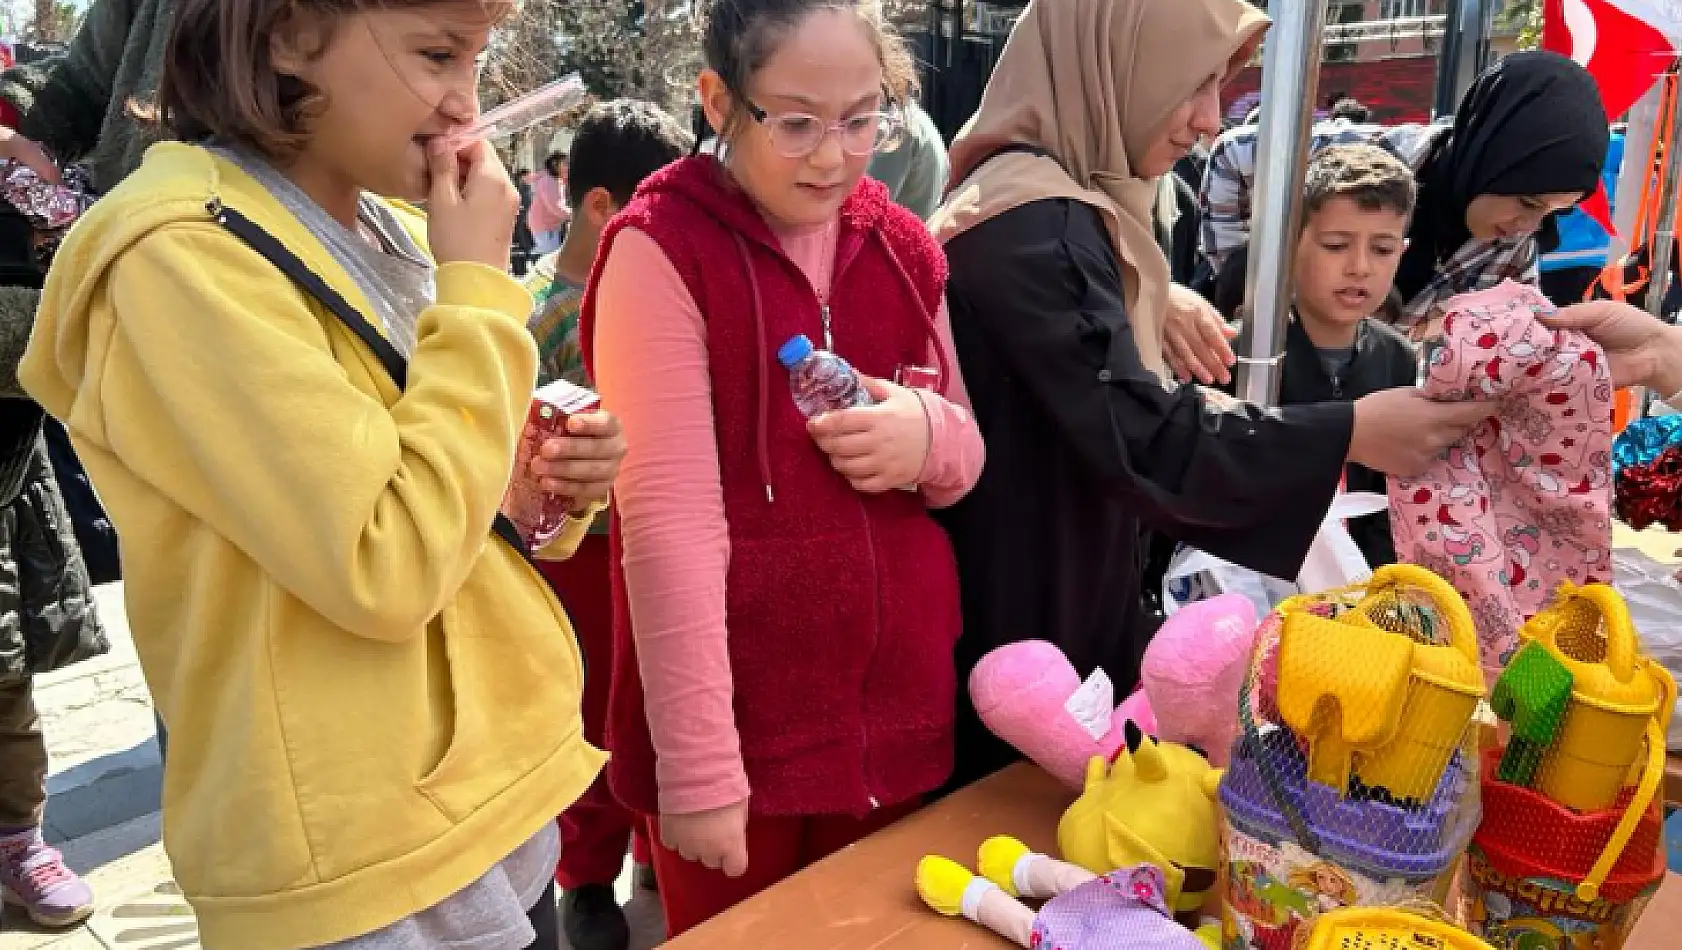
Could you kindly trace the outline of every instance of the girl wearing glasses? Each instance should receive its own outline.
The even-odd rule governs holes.
[[[952,650],[961,626],[957,576],[949,541],[928,512],[962,498],[980,474],[983,449],[956,366],[943,300],[945,260],[919,220],[864,174],[873,154],[895,143],[913,64],[874,0],[714,0],[706,11],[700,101],[726,147],[680,161],[651,177],[604,233],[582,317],[584,343],[605,402],[621,416],[630,448],[617,484],[615,663],[608,737],[613,789],[629,806],[659,821],[654,867],[673,936],[911,811],[952,769],[955,684]],[[797,411],[774,353],[796,333],[840,354],[862,373],[876,404],[806,420]],[[884,381],[907,368],[932,368],[933,389],[913,390]]]

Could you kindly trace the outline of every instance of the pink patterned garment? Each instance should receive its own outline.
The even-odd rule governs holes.
[[[1610,469],[1612,385],[1602,350],[1580,333],[1549,330],[1535,318],[1556,309],[1534,288],[1508,281],[1491,289],[1457,296],[1445,304],[1444,346],[1432,356],[1422,391],[1436,400],[1487,400],[1496,413],[1418,479],[1390,479],[1393,533],[1399,559],[1423,566],[1450,581],[1467,602],[1477,626],[1485,671],[1498,671],[1515,650],[1518,626],[1544,606],[1560,582],[1587,583],[1611,578]]]
[[[1030,939],[1030,950],[1206,950],[1200,940],[1173,919],[1165,903],[1165,885],[1162,872],[1152,865],[1140,865],[1098,877],[1050,900],[1036,917]]]

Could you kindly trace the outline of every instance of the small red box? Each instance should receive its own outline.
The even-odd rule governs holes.
[[[600,402],[599,396],[592,391],[563,380],[558,380],[538,389],[533,397],[518,445],[513,472],[502,507],[503,512],[517,527],[530,548],[535,551],[547,546],[561,531],[568,513],[574,505],[574,499],[543,492],[530,470],[531,463],[543,443],[553,438],[564,436],[566,422],[572,415],[593,410]]]

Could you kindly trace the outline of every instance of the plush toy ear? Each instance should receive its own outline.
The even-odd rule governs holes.
[[[1147,864],[1155,867],[1164,874],[1167,901],[1170,905],[1178,900],[1184,881],[1184,871],[1155,847],[1113,814],[1103,814],[1106,856],[1111,864],[1118,868]]]
[[[1136,723],[1129,719],[1124,722],[1124,739],[1127,750],[1131,754],[1137,753],[1143,741],[1144,733]]]

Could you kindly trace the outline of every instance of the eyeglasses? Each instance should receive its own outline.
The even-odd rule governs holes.
[[[869,156],[896,143],[903,127],[903,118],[897,110],[868,112],[848,117],[830,124],[818,117],[801,113],[769,114],[749,101],[747,107],[750,115],[767,131],[773,148],[786,158],[804,158],[816,150],[831,132],[837,133],[844,152],[855,157]]]

